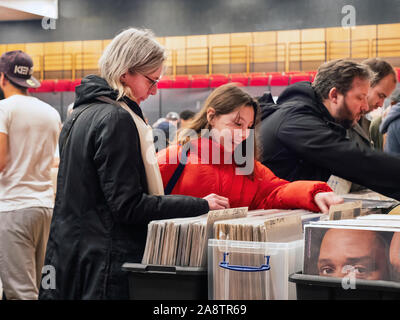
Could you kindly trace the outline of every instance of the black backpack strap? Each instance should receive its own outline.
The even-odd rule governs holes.
[[[182,149],[181,159],[179,160],[178,166],[175,170],[166,187],[164,190],[164,195],[169,195],[172,191],[180,177],[182,173],[187,162],[187,157],[190,149],[190,145],[188,142]]]
[[[95,98],[97,99],[95,100],[101,101],[105,103],[108,103],[118,107],[120,107],[120,104],[116,101],[106,96],[100,96]]]

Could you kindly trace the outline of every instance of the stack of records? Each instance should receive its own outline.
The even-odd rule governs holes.
[[[204,267],[207,263],[207,249],[208,239],[214,238],[219,239],[265,242],[283,242],[302,239],[303,225],[309,222],[327,218],[329,216],[322,214],[317,214],[304,210],[257,210],[248,212],[247,207],[211,211],[205,215],[189,218],[179,218],[153,221],[149,224],[145,249],[142,260],[142,264],[190,267]]]
[[[142,260],[142,264],[170,265],[178,266],[201,267],[206,265],[207,257],[206,251],[208,239],[212,237],[213,223],[223,219],[231,219],[240,218],[246,216],[248,210],[246,206],[242,208],[235,208],[210,211],[208,214],[191,218],[182,218],[152,221],[148,226],[148,230],[146,244],[144,254]]]
[[[303,239],[303,224],[309,221],[316,221],[322,219],[327,218],[327,215],[319,214],[314,214],[306,210],[276,210],[250,211],[246,217],[232,220],[225,220],[214,223],[214,238],[224,240],[254,241],[261,242],[286,242]]]

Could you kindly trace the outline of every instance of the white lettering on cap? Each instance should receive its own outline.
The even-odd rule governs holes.
[[[28,75],[29,71],[30,73],[30,68],[25,66],[21,66],[15,65],[14,72],[14,74]]]

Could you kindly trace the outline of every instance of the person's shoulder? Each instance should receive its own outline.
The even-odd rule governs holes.
[[[254,166],[255,170],[265,170],[265,168],[268,168],[259,161],[257,160],[254,161]]]
[[[312,99],[304,100],[298,99],[300,100],[293,100],[282,103],[282,109],[287,110],[288,113],[292,112],[293,113],[315,114],[319,114],[320,112],[318,109],[317,104],[318,106],[318,101],[310,100]]]
[[[18,101],[14,98],[17,96],[11,96],[11,97],[0,100],[0,108],[4,108],[3,109],[12,107],[12,106],[17,104],[16,101]]]
[[[129,112],[120,107],[105,103],[96,103],[88,108],[88,114],[92,113],[89,118],[91,118],[94,123],[96,123],[95,128],[97,130],[101,130],[106,128],[106,130],[117,131],[121,134],[133,136],[138,134],[137,128],[135,122]]]
[[[61,118],[59,112],[50,104],[36,97],[32,96],[26,96],[25,99],[22,99],[18,101],[22,104],[22,107],[27,104],[32,107],[34,104],[36,111],[38,107],[42,112],[43,113],[40,113],[48,119],[54,120],[60,122],[61,122]]]
[[[0,100],[0,111],[4,111],[8,109],[9,108],[9,104],[5,101],[5,98],[4,100]]]
[[[280,103],[275,113],[276,118],[272,118],[272,121],[276,122],[278,118],[279,119],[284,122],[298,121],[298,117],[305,118],[321,118],[322,114],[321,113],[313,102],[309,100],[308,101],[298,100],[291,100]]]
[[[394,112],[395,112],[394,115],[394,119],[393,121],[397,123],[399,123],[400,121],[400,105],[398,105],[394,106],[397,108],[393,108]]]
[[[266,166],[259,161],[257,160],[255,160],[254,163],[254,174],[255,178],[257,178],[262,179],[266,174],[270,174],[272,171]]]
[[[323,121],[324,116],[322,112],[314,105],[307,103],[303,101],[293,101],[285,103],[280,109],[279,117],[283,123],[291,123],[295,122],[299,125],[303,124],[307,124],[310,122],[314,123],[315,121],[319,122]]]
[[[29,95],[25,96],[16,96],[15,100],[19,102],[17,103],[33,105],[39,106],[43,108],[53,109],[55,110],[53,106],[49,103],[37,97]]]
[[[121,107],[116,106],[108,103],[104,103],[99,101],[99,102],[88,103],[77,107],[78,108],[87,108],[87,113],[92,115],[94,117],[99,121],[116,121],[118,120],[127,121],[129,120],[133,122],[132,118],[128,111],[127,111]]]
[[[391,132],[396,134],[396,136],[400,136],[400,117],[394,120],[393,121],[389,128],[392,130],[390,130]]]

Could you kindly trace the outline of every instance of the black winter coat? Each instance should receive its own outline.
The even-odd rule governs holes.
[[[117,95],[102,78],[95,76],[87,76],[76,90],[77,96],[74,106],[74,111],[63,126],[59,142],[61,156],[57,181],[57,192],[44,265],[52,265],[56,272],[56,289],[40,289],[40,299],[129,299],[127,272],[120,270],[124,262],[141,262],[146,239],[148,223],[153,220],[181,217],[189,217],[207,213],[209,209],[207,200],[185,196],[153,196],[148,194],[146,177],[140,147],[138,131],[129,113],[121,107],[96,101],[98,96],[106,96],[115,100]],[[130,108],[137,114],[143,118],[142,112],[135,102],[125,99]],[[95,103],[80,114],[67,137],[71,122],[78,113],[90,103]]]
[[[300,82],[290,86],[280,95],[276,105],[265,97],[260,98],[260,103],[262,110],[262,118],[259,130],[259,139],[262,152],[262,163],[269,168],[279,177],[290,181],[303,180],[316,180],[327,181],[332,174],[364,186],[384,195],[400,200],[400,158],[367,148],[360,148],[357,144],[346,137],[346,130],[335,121],[313,89],[310,82]]]

